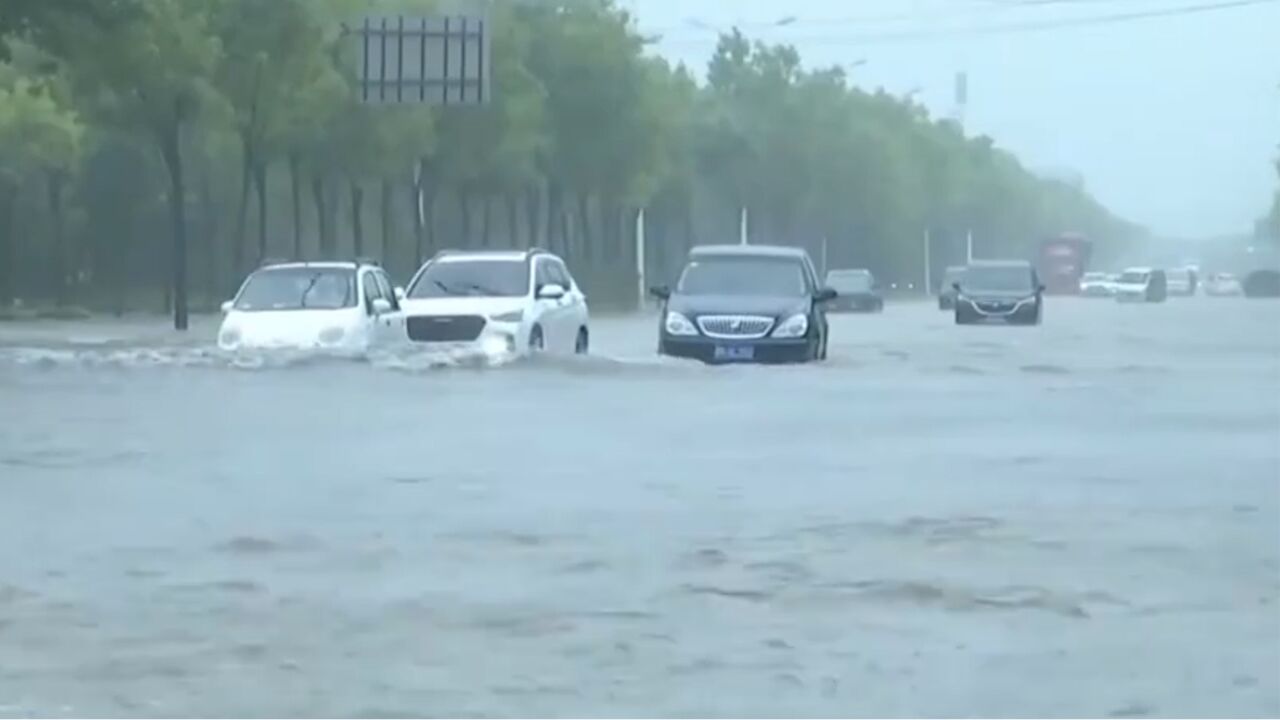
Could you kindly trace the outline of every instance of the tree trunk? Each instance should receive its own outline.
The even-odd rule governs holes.
[[[414,269],[421,267],[425,248],[425,225],[422,206],[423,200],[423,186],[425,171],[425,162],[419,159],[414,176],[410,179],[409,188],[410,210],[414,242]]]
[[[7,308],[12,304],[16,294],[13,269],[16,258],[14,250],[14,220],[17,192],[17,187],[5,181],[0,181],[0,309]]]
[[[522,244],[519,229],[519,197],[516,191],[510,191],[505,194],[505,201],[507,214],[508,242],[512,248],[525,248],[533,246],[532,242]]]
[[[547,188],[547,214],[545,220],[545,241],[550,251],[557,251],[567,256],[566,239],[562,237],[558,239],[556,223],[563,211],[563,202],[561,186],[554,181],[549,181]]]
[[[352,224],[354,255],[358,258],[364,255],[363,218],[363,207],[364,189],[357,180],[351,180],[350,185],[351,218]]]
[[[541,194],[539,186],[535,184],[527,188],[525,199],[525,207],[527,218],[528,247],[538,247],[543,242],[539,239],[541,203]]]
[[[251,142],[246,136],[242,141],[242,166],[241,189],[237,214],[235,235],[232,241],[231,275],[237,279],[244,274],[244,253],[247,237],[248,204],[253,183],[253,167],[254,155]]]
[[[208,300],[216,305],[221,294],[217,269],[217,255],[216,250],[218,227],[218,218],[214,200],[209,157],[205,156],[201,168],[199,193],[202,223],[202,237],[205,265],[205,290]]]
[[[52,244],[55,302],[58,307],[64,306],[67,300],[69,265],[69,257],[65,244],[65,217],[63,201],[67,176],[64,172],[55,170],[49,173],[47,181],[48,200],[52,223]]]
[[[351,241],[353,245],[352,250],[355,250],[356,259],[365,254],[365,188],[361,186],[360,181],[351,181]]]
[[[293,151],[289,156],[289,162],[291,193],[293,228],[293,260],[303,260],[302,235],[301,181],[301,158],[299,153]]]
[[[582,255],[583,260],[588,266],[592,265],[598,254],[603,256],[603,253],[597,253],[597,249],[593,245],[593,239],[590,229],[590,204],[588,195],[584,192],[578,192],[577,198]]]
[[[392,244],[393,232],[392,200],[393,184],[390,179],[384,177],[382,181],[380,199],[381,203],[380,210],[381,244],[380,259],[385,265],[388,261],[388,254]]]
[[[492,197],[487,194],[481,196],[481,226],[480,247],[488,249],[491,244]]]
[[[259,161],[254,169],[254,182],[257,194],[258,210],[258,252],[257,257],[258,263],[262,263],[268,255],[268,195],[267,188],[268,168],[266,162]]]
[[[472,225],[471,200],[471,193],[470,189],[464,186],[459,188],[457,193],[462,224],[462,236],[463,246],[471,249]]]
[[[170,179],[169,200],[173,233],[172,278],[174,324],[175,330],[184,331],[188,329],[187,246],[185,208],[185,179],[181,153],[182,109],[180,101],[175,101],[174,116],[163,130],[161,141],[161,151]]]
[[[317,174],[312,178],[311,187],[312,197],[316,212],[317,222],[319,251],[322,258],[327,259],[332,257],[334,250],[332,232],[328,222],[329,214],[327,204],[325,181],[323,175]]]

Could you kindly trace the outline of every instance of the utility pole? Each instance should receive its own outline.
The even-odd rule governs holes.
[[[641,208],[637,214],[636,223],[636,270],[638,283],[637,288],[637,307],[640,311],[644,311],[647,293],[646,282],[646,250],[645,209]]]
[[[828,238],[825,234],[822,236],[821,247],[821,271],[824,279],[829,272],[828,261]]]
[[[745,205],[741,208],[740,215],[740,245],[749,245],[748,209]]]
[[[974,241],[972,229],[971,229],[967,231],[966,242],[966,264],[972,264],[974,260]]]
[[[931,267],[931,235],[930,230],[926,228],[923,234],[924,283],[924,287],[926,296],[932,296]]]

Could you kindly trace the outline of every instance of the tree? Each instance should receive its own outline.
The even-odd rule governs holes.
[[[208,3],[181,0],[134,0],[129,18],[111,33],[95,33],[84,17],[68,18],[61,29],[62,35],[77,37],[76,43],[59,43],[70,63],[79,95],[92,101],[92,112],[104,122],[147,137],[158,150],[168,175],[172,250],[170,259],[175,329],[184,330],[188,327],[186,176],[183,161],[183,134],[197,114],[217,111],[219,101],[211,82],[219,55],[219,43],[212,31]]]
[[[68,258],[63,242],[62,189],[66,178],[79,163],[84,127],[75,113],[59,104],[52,95],[47,84],[24,77],[11,78],[12,68],[0,66],[0,75],[10,75],[12,82],[0,82],[0,307],[9,304],[14,296],[14,215],[18,194],[25,180],[33,175],[42,174],[49,178],[50,208],[55,217],[55,232],[53,252],[59,301],[63,299]]]

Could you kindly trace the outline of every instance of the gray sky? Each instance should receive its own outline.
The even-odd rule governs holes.
[[[1271,165],[1280,144],[1280,59],[1276,31],[1280,26],[1280,1],[1216,11],[1038,31],[977,32],[973,29],[1032,24],[1211,4],[1216,0],[740,0],[621,0],[637,14],[642,30],[664,36],[655,49],[702,72],[715,42],[715,32],[697,28],[690,19],[726,28],[737,22],[749,36],[795,43],[809,66],[868,61],[853,72],[859,84],[903,94],[919,87],[918,97],[936,114],[951,114],[955,71],[969,72],[969,131],[988,134],[1037,170],[1081,173],[1089,189],[1113,210],[1160,233],[1183,237],[1247,232],[1268,206],[1277,181]],[[790,15],[797,19],[787,27],[769,28],[769,23]]]

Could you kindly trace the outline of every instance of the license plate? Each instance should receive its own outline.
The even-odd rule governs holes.
[[[714,359],[718,360],[733,361],[748,361],[754,359],[754,347],[749,345],[743,346],[716,346],[714,349]]]

